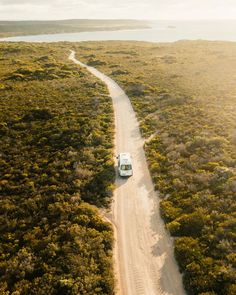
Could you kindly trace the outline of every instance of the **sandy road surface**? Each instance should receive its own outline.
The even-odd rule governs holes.
[[[164,225],[159,214],[159,209],[158,198],[154,190],[150,175],[148,169],[143,148],[143,141],[140,134],[138,123],[131,105],[129,99],[121,88],[111,79],[95,69],[84,65],[74,58],[76,53],[72,52],[69,58],[74,62],[84,67],[94,75],[103,81],[107,86],[113,101],[115,115],[116,139],[115,137],[116,149],[116,155],[120,152],[130,152],[133,158],[133,163],[134,175],[127,179],[123,179],[117,176],[116,183],[117,188],[114,193],[114,199],[111,217],[112,221],[116,228],[116,238],[115,253],[118,287],[117,294],[130,295],[150,295],[169,294],[178,295],[185,294],[182,284],[182,279],[175,262],[173,254],[173,248],[171,239],[165,230]]]

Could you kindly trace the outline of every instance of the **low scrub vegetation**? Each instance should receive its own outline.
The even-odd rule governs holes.
[[[147,140],[145,147],[147,158],[155,187],[160,193],[162,200],[160,206],[161,214],[166,223],[166,227],[175,238],[175,253],[180,269],[183,274],[184,284],[189,294],[198,295],[214,294],[223,295],[232,295],[236,293],[236,254],[236,134],[235,120],[236,116],[236,90],[235,86],[236,68],[236,44],[223,42],[183,41],[171,44],[151,44],[139,42],[125,42],[89,43],[77,46],[77,51],[83,62],[87,62],[86,54],[94,54],[96,60],[100,61],[98,68],[112,77],[123,87],[130,97],[140,123],[141,132]]]
[[[114,164],[112,160],[113,148],[113,113],[112,104],[105,87],[96,79],[67,60],[70,48],[63,44],[39,45],[33,44],[14,44],[1,43],[0,48],[1,55],[0,66],[0,130],[1,142],[0,165],[1,172],[0,185],[1,189],[0,224],[0,294],[36,294],[113,294],[114,282],[112,268],[112,250],[113,238],[111,225],[103,220],[95,206],[104,207],[109,205],[113,188],[114,174]]]

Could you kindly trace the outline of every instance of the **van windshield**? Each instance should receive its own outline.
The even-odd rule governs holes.
[[[132,166],[129,164],[125,164],[127,165],[121,165],[121,170],[132,170]]]

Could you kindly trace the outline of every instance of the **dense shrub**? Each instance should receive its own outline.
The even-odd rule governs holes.
[[[112,160],[113,138],[113,113],[111,101],[104,86],[86,72],[76,67],[67,60],[68,48],[64,45],[52,45],[8,44],[0,44],[0,49],[5,51],[5,59],[0,61],[0,83],[5,85],[2,89],[0,101],[1,110],[0,117],[1,150],[0,167],[0,190],[1,194],[0,205],[0,294],[113,294],[114,281],[112,270],[112,249],[113,239],[111,225],[103,220],[96,208],[87,203],[100,206],[109,206],[114,178],[114,164]],[[49,70],[38,72],[35,68],[50,68],[52,64],[56,79],[52,79],[48,76]],[[27,70],[19,70],[17,63],[10,62],[17,57]],[[22,79],[4,79],[12,73],[22,74]],[[87,87],[89,83],[94,86]]]
[[[141,42],[122,42],[104,43],[98,52],[96,51],[97,43],[89,43],[86,49],[76,46],[82,57],[84,50],[88,54],[96,54],[96,59],[109,64],[98,66],[101,70],[112,76],[128,93],[139,120],[142,134],[147,140],[145,147],[147,157],[155,188],[159,190],[162,201],[160,205],[160,211],[171,234],[176,237],[175,242],[175,254],[181,270],[184,274],[184,283],[189,294],[208,294],[231,295],[235,293],[235,253],[236,237],[235,233],[236,191],[236,156],[235,141],[236,93],[234,78],[236,74],[236,44],[226,42],[183,41],[171,44],[161,44],[157,45]],[[123,55],[123,51],[137,53],[127,56]],[[120,70],[122,75],[115,74]]]

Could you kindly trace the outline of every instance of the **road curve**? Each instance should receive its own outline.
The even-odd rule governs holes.
[[[173,253],[173,245],[172,240],[166,231],[162,220],[159,213],[159,199],[157,194],[154,189],[149,172],[143,148],[143,140],[140,134],[138,122],[128,97],[120,87],[113,80],[92,67],[87,66],[80,62],[75,57],[75,52],[71,51],[69,59],[83,67],[100,79],[106,84],[108,88],[113,101],[115,117],[115,125],[116,131],[115,144],[116,154],[123,152],[130,152],[133,158],[133,163],[134,175],[127,179],[123,179],[117,176],[116,181],[116,188],[114,192],[114,199],[112,208],[111,219],[116,229],[116,236],[115,255],[118,286],[117,287],[117,294],[121,295],[181,295],[185,293],[182,283],[182,279],[175,261]]]

